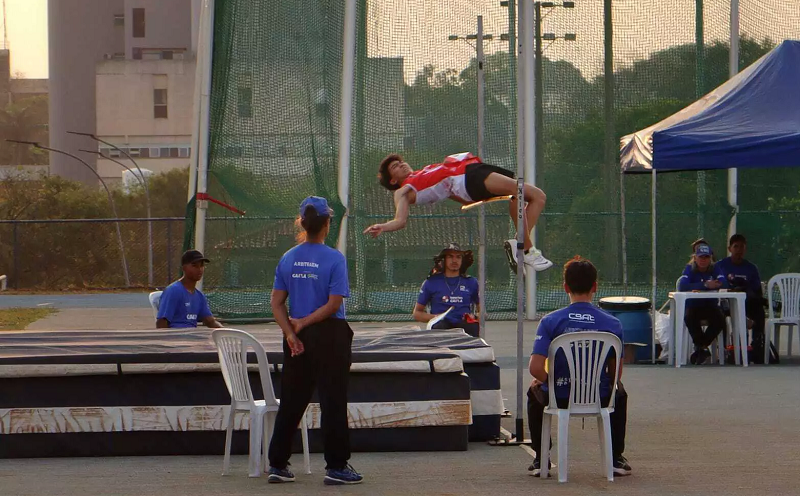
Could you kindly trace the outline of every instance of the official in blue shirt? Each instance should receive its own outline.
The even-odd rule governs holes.
[[[171,284],[163,291],[159,302],[156,323],[156,328],[197,328],[198,319],[210,328],[221,328],[222,326],[213,316],[209,308],[206,296],[200,290],[196,288],[196,284],[203,278],[205,266],[209,261],[202,253],[196,250],[188,250],[182,255],[181,264],[184,275],[177,281]]]
[[[475,278],[468,276],[466,272],[473,262],[472,252],[461,250],[460,246],[455,243],[449,243],[434,259],[434,267],[426,280],[421,286],[416,305],[413,311],[413,318],[420,322],[428,322],[436,316],[443,313],[452,308],[445,318],[434,325],[433,329],[444,329],[461,328],[471,336],[478,337],[479,333],[479,324],[476,314],[480,311],[478,293],[478,282]],[[430,314],[425,310],[429,304]]]
[[[710,360],[711,356],[708,347],[725,327],[725,318],[717,300],[687,300],[684,321],[692,338],[696,350],[690,355],[690,364],[703,364]],[[686,266],[678,282],[678,291],[715,291],[728,285],[725,278],[717,264],[712,263],[712,250],[708,244],[698,244],[690,261]],[[706,325],[706,330],[701,329],[704,321]]]
[[[613,333],[622,341],[623,333],[620,321],[615,317],[593,305],[592,301],[597,290],[597,270],[590,261],[576,256],[565,264],[563,273],[564,289],[569,296],[571,304],[565,308],[551,313],[540,320],[529,364],[529,370],[534,379],[528,391],[528,414],[531,439],[536,458],[528,470],[537,478],[540,474],[540,460],[543,411],[549,402],[548,385],[548,372],[555,374],[556,389],[555,394],[559,408],[567,408],[569,403],[569,371],[566,358],[562,353],[558,354],[554,364],[550,364],[550,372],[545,365],[551,342],[560,335],[573,332],[602,331]],[[627,394],[621,382],[618,382],[615,397],[615,408],[610,417],[613,461],[613,470],[616,475],[629,475],[632,470],[624,455],[627,412]],[[617,357],[611,355],[603,372],[600,388],[601,404],[605,406],[609,405],[611,388]],[[620,363],[620,376],[617,381],[621,380],[622,368]]]
[[[731,290],[736,291],[746,292],[746,317],[752,320],[752,343],[753,351],[747,355],[756,363],[762,363],[764,354],[764,336],[765,320],[764,299],[760,276],[757,266],[744,258],[747,250],[747,240],[743,234],[735,234],[730,237],[728,249],[731,255],[716,263],[723,275],[724,275]]]
[[[324,483],[328,485],[357,484],[364,478],[347,463],[351,455],[347,415],[347,396],[353,332],[345,319],[344,299],[350,295],[346,260],[342,253],[324,244],[325,239],[329,232],[332,211],[324,197],[309,196],[301,203],[298,221],[303,230],[299,244],[285,253],[277,265],[271,299],[273,314],[284,335],[284,363],[281,376],[281,400],[269,449],[270,466],[268,479],[270,483],[293,482],[296,476],[287,468],[292,451],[292,441],[315,388],[317,388],[322,412],[322,427],[326,468]]]

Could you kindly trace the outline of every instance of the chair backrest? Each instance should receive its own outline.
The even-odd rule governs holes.
[[[149,294],[149,301],[154,313],[157,319],[160,301],[163,291],[154,291]]]
[[[548,362],[550,366],[548,377],[548,385],[550,400],[550,405],[556,406],[556,378],[555,373],[556,355],[560,349],[565,356],[569,370],[570,388],[570,410],[575,413],[592,413],[599,412],[601,407],[600,385],[603,371],[611,350],[615,350],[615,369],[611,378],[611,398],[608,406],[613,408],[616,385],[616,380],[619,375],[622,343],[618,337],[610,332],[596,331],[578,331],[559,335],[551,342],[548,352]]]
[[[795,318],[800,317],[800,273],[783,273],[772,276],[767,285],[767,289],[769,312],[770,318],[773,318],[773,287],[777,285],[781,300],[781,313],[780,318]]]
[[[278,405],[275,395],[270,375],[269,364],[264,348],[252,335],[241,330],[222,328],[212,331],[212,338],[217,348],[223,377],[227,388],[233,400],[239,403],[247,403],[252,405],[255,400],[253,396],[248,376],[247,361],[247,354],[249,349],[253,350],[257,359],[263,394],[267,405]]]
[[[676,280],[675,287],[675,291],[680,291],[679,284],[680,286],[680,281],[682,277]]]

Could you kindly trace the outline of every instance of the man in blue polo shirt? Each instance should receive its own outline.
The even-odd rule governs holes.
[[[752,332],[752,343],[753,351],[748,355],[755,363],[763,362],[765,317],[764,300],[759,271],[757,266],[744,258],[747,250],[747,240],[743,234],[733,234],[730,239],[728,249],[731,255],[719,261],[716,265],[727,281],[731,290],[736,291],[746,292],[746,316],[753,321]]]
[[[463,250],[455,243],[449,243],[434,259],[434,267],[426,280],[421,287],[413,313],[414,319],[420,322],[428,322],[436,316],[443,313],[452,308],[443,319],[434,325],[433,329],[442,329],[461,328],[471,336],[478,337],[479,333],[479,325],[476,314],[479,310],[478,281],[465,273],[472,264],[473,260],[472,252]],[[425,310],[430,304],[430,314]]]
[[[528,392],[528,414],[532,445],[537,457],[528,469],[535,478],[540,475],[540,460],[543,411],[549,402],[547,358],[551,342],[560,335],[574,332],[603,331],[612,333],[623,341],[622,325],[618,319],[593,305],[592,301],[597,289],[597,270],[590,261],[577,256],[565,264],[563,274],[564,286],[571,303],[568,307],[551,313],[544,317],[539,324],[529,365],[529,371],[534,378]],[[627,409],[627,394],[621,382],[617,382],[614,411],[610,416],[613,462],[613,470],[616,475],[629,475],[632,470],[624,456]],[[548,366],[555,375],[556,392],[555,396],[559,408],[567,408],[569,404],[569,371],[565,355],[561,353],[556,356],[555,363]],[[600,389],[601,403],[605,406],[609,405],[615,357],[611,356],[601,379]],[[623,369],[620,364],[620,378]]]
[[[196,328],[199,320],[211,328],[221,328],[222,326],[213,316],[208,306],[207,298],[196,286],[203,276],[206,264],[210,261],[198,250],[188,250],[182,255],[181,264],[184,275],[177,281],[171,284],[163,291],[159,303],[156,324],[156,328]]]

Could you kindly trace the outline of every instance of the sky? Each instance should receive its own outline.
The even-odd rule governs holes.
[[[47,0],[5,0],[6,8],[6,21],[8,42],[11,53],[11,68],[12,74],[21,73],[27,78],[48,78],[47,10]]]

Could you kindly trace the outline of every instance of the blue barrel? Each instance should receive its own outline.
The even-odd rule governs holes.
[[[622,325],[624,343],[637,345],[635,358],[637,362],[651,359],[652,342],[652,321],[650,312],[651,304],[649,299],[641,297],[608,297],[600,299],[599,307],[619,319]]]

